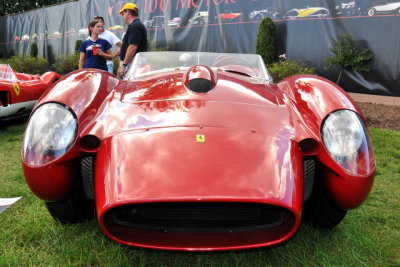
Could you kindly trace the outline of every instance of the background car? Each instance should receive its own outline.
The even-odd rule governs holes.
[[[156,16],[152,18],[152,22],[151,27],[154,28],[164,28],[165,26],[165,16]]]
[[[123,31],[123,27],[120,25],[115,25],[113,26],[108,28],[108,30],[115,32],[122,31]]]
[[[328,17],[330,14],[329,10],[325,8],[321,7],[308,7],[310,8],[300,9],[293,9],[285,13],[283,17],[284,19],[288,19],[307,18],[321,18]]]
[[[218,14],[217,18],[216,16],[216,20],[218,23],[237,22],[243,22],[244,20],[244,16],[242,13],[238,12],[234,12],[230,10],[225,10],[224,13]]]
[[[355,1],[350,1],[352,2],[342,3],[338,4],[340,5],[335,6],[335,16],[356,16],[361,15],[361,10],[360,8],[356,6]]]
[[[83,29],[79,29],[78,34],[80,36],[88,36],[89,35],[89,31],[88,28],[81,28]]]
[[[209,23],[208,11],[202,11],[200,12],[196,12],[194,16],[190,19],[189,20],[189,24],[190,26],[197,25],[204,25]]]
[[[280,15],[278,11],[277,11],[271,7],[261,10],[256,10],[251,12],[248,17],[250,21],[261,21],[263,18],[268,17],[272,19],[280,19]]]
[[[143,23],[146,28],[151,28],[153,23],[153,20],[145,20]]]
[[[369,8],[367,12],[368,16],[371,16],[379,14],[400,14],[400,2],[399,2],[378,1],[374,3],[372,7]]]
[[[176,17],[170,20],[168,20],[168,27],[180,27],[181,22],[181,18],[180,17]]]
[[[0,120],[11,119],[20,116],[26,116],[30,112],[41,95],[46,89],[61,77],[60,75],[54,72],[47,72],[40,76],[20,73],[15,72],[8,64],[0,64]]]
[[[364,117],[349,96],[335,84],[321,77],[308,75],[294,75],[274,84],[260,55],[195,52],[147,52],[137,54],[123,81],[108,72],[88,69],[73,72],[65,76],[50,90],[46,91],[35,107],[26,128],[22,146],[22,163],[25,179],[33,193],[44,200],[51,216],[63,223],[72,223],[86,220],[96,216],[101,229],[111,239],[127,245],[158,249],[200,251],[241,249],[271,246],[288,240],[298,229],[302,221],[316,227],[332,228],[341,222],[348,211],[361,205],[367,197],[373,184],[376,163]]]

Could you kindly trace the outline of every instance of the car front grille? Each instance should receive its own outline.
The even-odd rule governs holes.
[[[108,213],[114,224],[126,227],[150,230],[161,232],[225,232],[232,233],[244,231],[253,231],[259,229],[265,229],[280,226],[286,222],[290,214],[287,210],[279,207],[269,205],[249,203],[223,203],[213,202],[211,203],[165,203],[128,205],[115,208]]]

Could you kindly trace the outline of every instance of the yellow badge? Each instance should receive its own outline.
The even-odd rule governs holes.
[[[205,143],[205,135],[201,134],[197,134],[196,137],[196,142],[199,143]]]
[[[18,84],[13,84],[13,88],[14,88],[16,94],[19,95],[20,93],[20,88]]]

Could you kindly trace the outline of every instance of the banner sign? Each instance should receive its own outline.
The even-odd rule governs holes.
[[[46,58],[53,64],[58,56],[73,54],[76,40],[87,38],[87,26],[91,19],[98,15],[103,16],[108,30],[113,31],[120,39],[126,27],[118,12],[126,2],[133,2],[138,6],[140,18],[147,28],[151,49],[166,49],[172,51],[198,51],[244,53],[254,53],[259,24],[264,17],[269,17],[275,22],[276,58],[283,53],[290,59],[316,68],[317,74],[336,82],[340,70],[339,66],[326,69],[326,59],[332,55],[329,49],[332,45],[332,38],[339,40],[346,34],[351,34],[356,41],[356,46],[360,51],[367,49],[374,55],[369,72],[344,71],[340,84],[347,92],[352,92],[400,96],[400,32],[398,28],[400,21],[400,0],[390,2],[369,0],[189,0],[135,0],[129,1],[107,0],[79,0],[0,18],[0,49],[4,55],[29,54],[30,44],[35,41],[38,45],[39,55]]]

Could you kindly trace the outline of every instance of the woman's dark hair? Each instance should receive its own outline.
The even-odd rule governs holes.
[[[88,25],[89,36],[91,36],[91,32],[90,28],[92,27],[93,28],[96,24],[100,22],[100,21],[99,19],[95,19],[91,21]]]
[[[105,22],[103,17],[101,16],[96,16],[92,19],[95,20],[100,20],[104,23]]]

